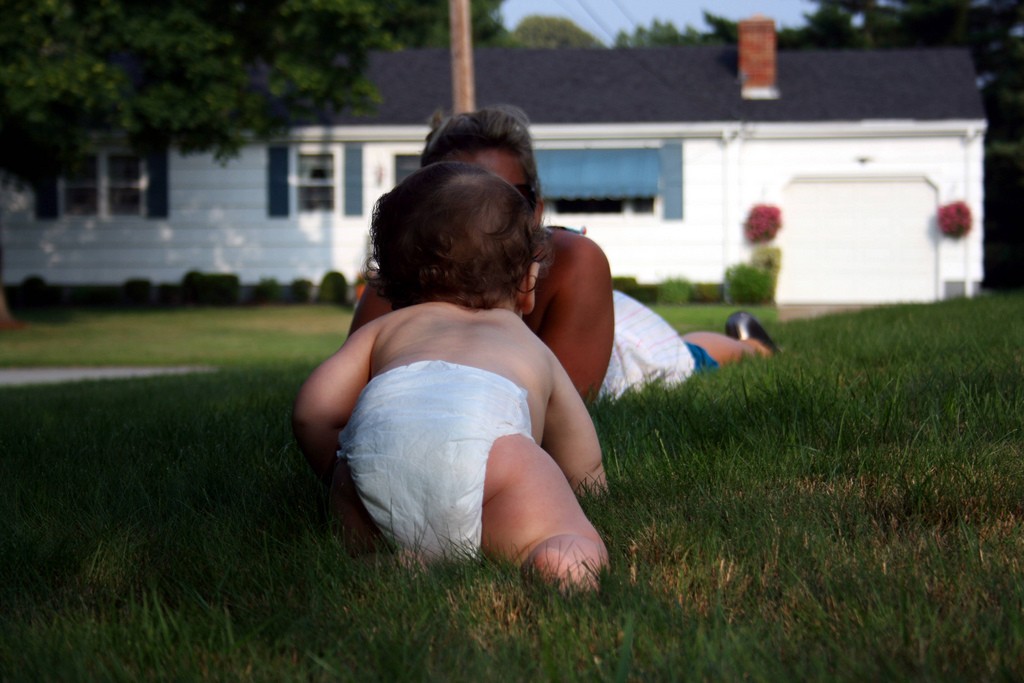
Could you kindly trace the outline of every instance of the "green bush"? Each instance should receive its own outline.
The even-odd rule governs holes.
[[[694,302],[701,303],[721,303],[723,300],[723,288],[721,284],[717,283],[695,283],[693,286],[692,298]]]
[[[218,305],[234,305],[240,302],[240,282],[238,276],[233,274],[206,274],[203,279],[199,300],[199,304]]]
[[[199,298],[200,282],[203,278],[203,274],[197,271],[190,271],[185,274],[182,281],[181,288],[182,297],[184,303],[195,304],[199,303]]]
[[[191,271],[185,275],[182,285],[182,291],[185,302],[203,305],[234,305],[239,303],[241,286],[237,275],[216,273],[207,274],[196,271]]]
[[[252,294],[252,299],[254,303],[261,304],[275,303],[283,300],[283,291],[279,282],[274,278],[263,278],[259,282],[253,289]]]
[[[761,246],[756,248],[753,253],[751,261],[753,265],[769,272],[771,276],[771,288],[770,301],[774,301],[778,282],[779,274],[781,270],[781,249],[774,247]]]
[[[47,285],[42,277],[36,276],[29,276],[22,282],[21,289],[21,302],[28,307],[53,306],[61,303],[62,293],[61,288],[55,286]]]
[[[152,288],[152,284],[148,279],[139,278],[127,280],[124,284],[124,297],[128,303],[135,305],[145,305],[150,304]]]
[[[157,300],[159,304],[169,306],[175,306],[180,305],[184,302],[183,291],[183,286],[174,284],[164,283],[158,286],[157,295]]]
[[[290,299],[297,303],[309,303],[312,295],[313,282],[307,279],[301,278],[293,280],[290,286]]]
[[[691,301],[693,293],[693,286],[688,280],[681,278],[675,278],[664,281],[658,285],[657,298],[657,303],[662,304],[677,305],[689,303]]]
[[[318,301],[322,303],[344,304],[348,304],[348,286],[346,278],[342,273],[335,271],[329,271],[323,276],[318,293]]]
[[[649,304],[653,304],[657,302],[658,298],[658,285],[651,285],[639,284],[635,277],[620,277],[612,277],[613,289],[624,293],[642,303]]]
[[[751,260],[751,265],[771,273],[773,280],[777,281],[779,273],[781,269],[781,250],[777,247],[759,246],[754,249]]]
[[[774,287],[772,274],[768,271],[748,264],[737,264],[726,270],[726,285],[729,298],[732,303],[745,304],[756,304],[771,303]]]
[[[113,285],[85,285],[72,287],[70,291],[70,303],[74,306],[115,306],[122,303],[122,287]]]

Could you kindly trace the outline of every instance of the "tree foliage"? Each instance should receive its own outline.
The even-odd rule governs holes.
[[[326,112],[348,108],[364,111],[373,105],[376,92],[364,75],[370,50],[447,45],[450,25],[447,0],[167,0],[4,0],[0,25],[0,179],[15,178],[29,182],[73,169],[98,139],[112,134],[141,154],[173,147],[184,152],[212,151],[221,158],[231,156],[250,138],[271,136],[296,120],[316,120]],[[473,0],[473,35],[480,45],[499,42],[507,36],[498,11],[502,0]],[[0,320],[8,316],[0,290]]]
[[[512,33],[513,44],[520,47],[545,49],[564,48],[598,48],[603,46],[600,40],[570,20],[560,17],[537,15],[528,15],[521,20]]]
[[[382,29],[390,37],[394,48],[448,47],[450,43],[449,3],[445,0],[384,0],[374,4],[383,17]],[[470,7],[473,42],[475,46],[499,46],[509,44],[511,36],[504,25],[500,10],[503,0],[472,0]]]
[[[248,134],[269,135],[295,118],[314,117],[326,109],[346,107],[365,108],[373,102],[373,88],[363,75],[369,50],[388,44],[380,15],[369,0],[266,0],[262,2],[205,3],[197,0],[154,3],[131,0],[6,0],[0,31],[0,168],[29,180],[73,164],[97,133],[122,133],[134,149],[144,151],[174,146],[184,151],[214,150],[223,156],[235,152]]]
[[[619,48],[642,47],[661,47],[695,45],[735,44],[737,40],[737,24],[723,17],[704,11],[703,18],[709,29],[704,32],[688,24],[682,32],[670,21],[653,20],[650,27],[639,26],[635,28],[632,34],[622,31],[617,34],[614,45]]]

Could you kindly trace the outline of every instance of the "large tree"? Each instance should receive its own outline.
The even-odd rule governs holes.
[[[29,183],[75,168],[99,134],[116,134],[140,154],[172,147],[185,152],[210,151],[223,158],[234,154],[245,141],[282,131],[290,121],[315,118],[327,110],[371,108],[376,92],[364,76],[369,50],[447,44],[449,20],[447,0],[232,0],[224,3],[205,0],[4,0],[0,29],[0,181]],[[502,0],[474,1],[474,35],[481,43],[498,42],[506,35],[498,11]],[[0,320],[11,319],[0,288]]]
[[[512,33],[513,44],[519,47],[545,49],[568,48],[597,48],[604,47],[600,40],[570,20],[562,17],[538,15],[528,15],[519,22]]]
[[[210,150],[229,156],[251,135],[262,136],[282,129],[292,117],[310,117],[327,108],[365,107],[372,103],[373,88],[363,75],[369,49],[386,45],[381,18],[370,0],[265,0],[261,2],[211,2],[192,0],[155,3],[139,0],[6,0],[0,31],[0,169],[29,180],[75,164],[98,132],[121,134],[135,149],[143,151],[175,147],[185,152]]]

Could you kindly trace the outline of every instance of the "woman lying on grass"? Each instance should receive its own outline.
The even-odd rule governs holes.
[[[546,245],[552,253],[551,266],[538,279],[533,310],[524,314],[524,322],[555,353],[585,400],[601,396],[616,396],[655,379],[678,384],[695,374],[756,355],[769,356],[776,352],[775,344],[757,320],[743,311],[731,317],[724,334],[709,331],[691,332],[682,337],[656,313],[621,292],[613,292],[609,259],[595,242],[574,232],[554,229]],[[529,200],[536,222],[541,222],[545,208],[527,115],[516,107],[500,105],[435,121],[420,159],[423,166],[440,161],[459,161],[480,165],[513,185]],[[392,303],[372,286],[367,286],[357,304],[350,332],[392,309]]]
[[[332,511],[339,517],[345,538],[356,551],[372,551],[381,535],[418,562],[477,553],[510,560],[564,587],[595,587],[608,558],[604,543],[582,510],[573,491],[606,488],[599,441],[585,405],[558,359],[525,325],[521,316],[533,309],[544,236],[527,201],[506,181],[476,166],[447,161],[420,169],[377,203],[372,225],[374,287],[391,301],[395,310],[361,327],[303,384],[294,406],[293,425],[297,440],[314,471],[330,485]]]

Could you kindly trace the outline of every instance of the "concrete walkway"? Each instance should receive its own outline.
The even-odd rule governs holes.
[[[49,384],[89,380],[127,379],[163,375],[175,375],[206,372],[212,372],[216,368],[201,366],[144,367],[124,366],[126,367],[72,367],[50,368],[0,368],[0,386],[18,386],[38,384]]]

